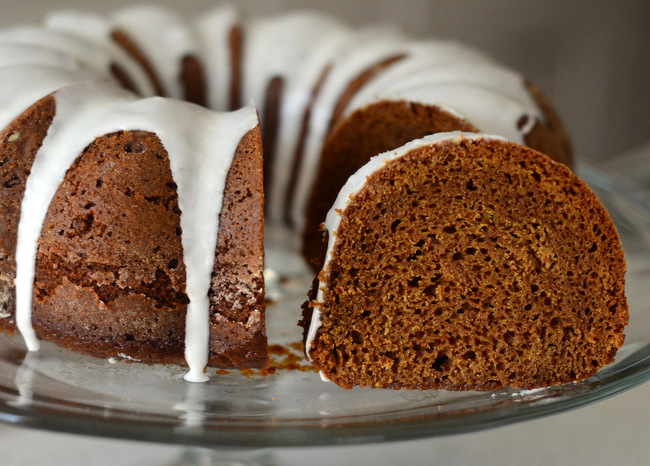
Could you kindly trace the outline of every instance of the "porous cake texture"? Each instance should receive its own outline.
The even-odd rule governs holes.
[[[329,249],[304,314],[308,356],[325,377],[345,387],[360,386],[419,389],[429,388],[490,390],[505,387],[534,388],[583,380],[611,361],[624,339],[623,330],[629,318],[624,291],[625,260],[614,224],[592,191],[566,167],[528,148],[498,139],[465,134],[442,138],[411,149],[403,149],[400,157],[377,156],[373,170],[364,172],[359,188],[343,190],[349,199],[340,199],[328,216]]]

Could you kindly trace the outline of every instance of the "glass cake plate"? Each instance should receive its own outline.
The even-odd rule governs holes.
[[[21,337],[0,334],[0,420],[9,423],[54,431],[189,445],[232,448],[369,443],[390,440],[412,439],[476,431],[572,409],[612,396],[650,379],[650,303],[647,288],[650,283],[650,208],[642,190],[626,186],[591,166],[581,166],[579,171],[605,204],[618,227],[629,264],[627,286],[631,317],[625,346],[619,351],[615,362],[584,382],[536,390],[505,390],[489,392],[407,391],[360,389],[345,390],[331,383],[325,383],[302,356],[299,343],[300,331],[296,324],[311,279],[304,264],[281,243],[291,245],[292,237],[284,232],[269,232],[267,284],[273,304],[268,307],[268,330],[275,372],[265,375],[255,371],[209,371],[210,381],[204,384],[187,383],[181,378],[186,370],[181,367],[133,363],[117,355],[111,361],[87,357],[47,344],[37,353],[27,353]]]

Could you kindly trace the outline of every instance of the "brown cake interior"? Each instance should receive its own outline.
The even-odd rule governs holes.
[[[330,267],[319,275],[325,289],[322,322],[310,354],[315,366],[343,387],[362,386],[397,388],[498,389],[504,386],[533,388],[585,379],[609,362],[623,343],[628,314],[624,290],[625,261],[614,224],[593,193],[569,169],[525,147],[497,140],[464,140],[458,144],[450,142],[412,151],[373,174],[344,212]]]
[[[311,194],[306,216],[302,250],[304,257],[311,261],[319,256],[321,245],[320,225],[334,202],[340,189],[351,175],[368,162],[372,156],[401,146],[407,142],[434,133],[458,130],[463,131],[478,131],[471,124],[437,107],[401,101],[383,101],[355,112],[337,126],[328,137],[322,151],[318,173]]]
[[[43,228],[36,262],[35,295],[33,322],[38,336],[76,350],[99,355],[115,355],[121,351],[135,358],[156,361],[182,357],[184,343],[185,273],[182,256],[180,219],[176,192],[168,162],[167,153],[159,139],[152,133],[128,131],[102,136],[89,145],[71,167],[51,203]]]

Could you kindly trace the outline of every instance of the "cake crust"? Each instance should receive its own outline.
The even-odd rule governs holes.
[[[111,357],[123,354],[140,361],[184,364],[186,312],[185,275],[181,241],[180,208],[165,149],[156,134],[140,131],[124,131],[100,137],[87,147],[71,168],[52,202],[42,231],[36,263],[33,321],[37,337],[55,342],[64,347],[96,356]],[[225,368],[264,367],[268,364],[264,320],[262,261],[263,232],[253,224],[263,215],[263,195],[260,184],[261,157],[258,127],[247,134],[239,144],[227,180],[217,250],[211,295],[211,341],[210,364]]]
[[[224,202],[220,220],[220,230],[210,293],[211,313],[210,364],[220,367],[242,368],[246,367],[265,368],[269,363],[265,322],[264,279],[264,214],[263,167],[260,131],[258,127],[246,134],[240,143],[233,160],[224,192]]]
[[[47,96],[34,104],[8,126],[0,135],[0,202],[0,263],[0,329],[4,329],[12,332],[16,331],[15,310],[15,295],[16,259],[15,254],[22,199],[25,192],[25,184],[36,154],[41,146],[54,117],[56,109],[56,103],[53,96]]]

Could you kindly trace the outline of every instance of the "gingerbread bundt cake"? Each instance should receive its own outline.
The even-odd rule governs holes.
[[[626,266],[615,226],[595,196],[568,168],[529,148],[497,138],[469,133],[439,133],[377,156],[349,179],[327,217],[328,242],[322,268],[303,311],[307,354],[323,376],[345,387],[360,386],[391,388],[499,389],[505,386],[534,388],[583,380],[611,361],[621,344],[628,314],[623,284]]]
[[[6,229],[3,239],[15,252],[4,259],[3,284],[6,293],[15,293],[15,322],[31,349],[38,348],[37,336],[92,355],[113,356],[119,353],[148,362],[189,362],[192,379],[201,378],[206,363],[227,367],[264,366],[267,362],[263,299],[263,195],[261,183],[262,156],[257,115],[251,106],[233,113],[219,114],[177,101],[158,98],[140,99],[111,85],[85,82],[69,85],[36,102],[2,133],[3,149],[12,183],[4,185],[3,201]]]
[[[304,235],[302,250],[307,260],[319,255],[323,236],[318,227],[348,178],[376,154],[432,133],[452,131],[491,132],[528,146],[570,166],[571,148],[559,118],[537,89],[521,77],[468,47],[442,41],[416,41],[389,27],[350,28],[324,15],[302,12],[244,22],[233,8],[219,7],[193,19],[154,5],[122,9],[107,17],[71,11],[48,13],[43,25],[15,27],[0,32],[0,174],[2,178],[0,268],[0,328],[23,333],[31,350],[41,338],[94,356],[124,356],[146,362],[189,363],[189,380],[204,380],[203,367],[264,367],[268,362],[264,321],[263,240],[264,219]]]

